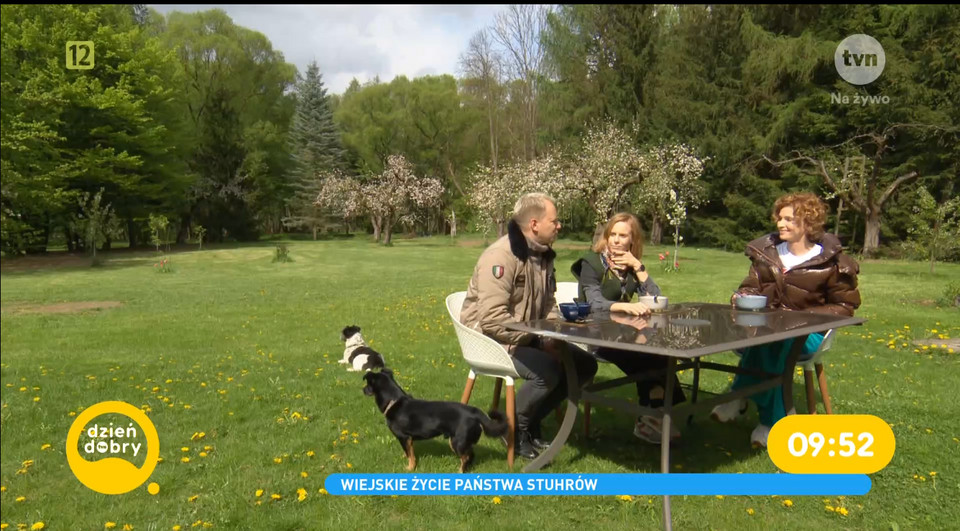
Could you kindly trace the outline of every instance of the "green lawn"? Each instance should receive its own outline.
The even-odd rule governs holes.
[[[498,505],[489,497],[333,497],[319,491],[327,474],[337,472],[404,472],[405,458],[370,398],[363,395],[361,377],[336,364],[342,352],[339,330],[354,323],[399,375],[400,384],[419,398],[458,400],[467,371],[443,303],[446,294],[464,289],[482,248],[436,239],[399,240],[389,249],[359,240],[289,242],[293,263],[272,263],[273,243],[171,254],[172,274],[157,273],[153,253],[108,253],[105,267],[20,267],[18,260],[4,260],[2,277],[2,522],[11,527],[43,521],[48,529],[103,529],[107,521],[138,530],[184,528],[312,529],[379,527],[408,529],[525,528],[656,528],[661,524],[659,497],[504,497]],[[792,508],[773,497],[674,497],[673,507],[676,529],[955,528],[960,525],[960,408],[953,397],[960,382],[960,355],[939,347],[923,349],[910,340],[960,338],[960,312],[935,306],[949,281],[960,278],[960,266],[941,264],[931,277],[925,263],[880,261],[862,263],[861,288],[867,325],[842,332],[829,355],[827,368],[835,412],[875,414],[892,424],[898,447],[890,466],[872,476],[873,490],[864,497],[794,497]],[[88,490],[74,478],[65,460],[65,439],[74,415],[88,405],[116,399],[146,408],[160,435],[162,461],[148,481],[160,484],[158,495],[150,495],[145,485],[128,494],[107,497]],[[633,438],[631,418],[605,409],[593,414],[594,438],[585,439],[579,426],[561,456],[545,472],[658,472],[660,451]],[[683,431],[684,445],[673,452],[673,464],[684,472],[775,472],[769,458],[748,445],[756,415],[752,408],[746,419],[723,426],[701,417]],[[658,274],[656,248],[647,248],[647,264],[671,301],[726,301],[749,265],[744,255],[710,250],[681,249],[682,273]],[[442,439],[418,443],[419,472],[455,472],[459,462]],[[506,473],[505,451],[498,441],[484,438],[478,447],[475,472]],[[79,301],[115,301],[120,307],[56,314],[36,306]],[[561,280],[573,280],[568,267],[586,245],[561,241],[558,262]],[[471,402],[486,409],[492,395],[492,380],[480,379]],[[728,384],[727,375],[707,374],[701,386],[716,391]],[[796,378],[797,408],[804,410],[802,378]],[[600,377],[616,377],[616,367],[603,364]],[[552,417],[543,426],[548,434],[556,428]],[[845,516],[825,508],[845,508]]]

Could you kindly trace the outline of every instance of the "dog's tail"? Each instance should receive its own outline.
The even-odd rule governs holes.
[[[492,410],[488,413],[489,418],[481,415],[481,423],[485,435],[489,437],[500,437],[507,433],[508,425],[503,414],[496,410]]]

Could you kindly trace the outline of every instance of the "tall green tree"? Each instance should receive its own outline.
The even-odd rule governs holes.
[[[289,204],[291,215],[283,220],[287,226],[306,227],[312,230],[314,240],[323,221],[323,214],[314,202],[323,187],[324,177],[336,170],[345,168],[345,153],[340,142],[340,135],[335,123],[318,64],[314,61],[309,65],[307,70],[296,86],[297,105],[290,133],[291,152],[295,163],[290,178],[293,196]]]
[[[3,216],[4,248],[10,252],[44,248],[52,229],[62,227],[69,233],[80,193],[104,189],[103,200],[113,205],[117,214],[131,223],[153,205],[171,206],[186,189],[179,152],[184,143],[175,111],[176,94],[167,83],[179,77],[173,55],[137,23],[131,6],[32,6],[4,5],[2,20],[2,72]],[[70,70],[65,66],[64,43],[81,38],[94,41],[92,70]],[[80,237],[68,235],[69,246]],[[128,226],[133,239],[138,232]]]
[[[284,140],[294,109],[291,96],[286,93],[295,80],[296,71],[262,34],[236,25],[221,9],[189,14],[176,12],[169,14],[162,35],[164,40],[176,53],[185,74],[179,89],[184,96],[183,111],[187,118],[195,146],[188,160],[195,179],[191,192],[180,213],[179,242],[184,241],[190,224],[195,219],[208,229],[211,240],[222,240],[225,233],[239,239],[254,239],[265,223],[264,214],[278,218],[286,190],[281,185],[288,170],[289,158]]]

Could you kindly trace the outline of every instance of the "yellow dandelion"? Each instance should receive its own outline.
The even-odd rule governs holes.
[[[182,463],[188,463],[190,462],[190,458],[188,457],[183,457],[181,460]]]
[[[33,400],[34,402],[38,402],[40,401],[40,397],[34,397]],[[42,526],[42,523],[38,523],[41,524]]]
[[[208,529],[214,527],[214,525],[210,522],[205,522],[202,524],[205,529]]]
[[[309,457],[313,457],[315,456],[315,452],[311,450],[311,451],[306,452],[306,455]]]
[[[198,527],[202,524],[202,520],[198,520],[192,524],[191,523],[191,527]]]
[[[184,409],[191,409],[192,407],[191,405],[187,404],[185,404],[184,407]]]
[[[173,526],[172,527],[172,531],[181,531],[181,529],[182,529],[180,525],[175,525]]]
[[[40,521],[35,523],[30,527],[31,531],[39,531],[45,528],[45,526],[44,522]]]
[[[275,501],[281,500],[282,498],[283,497],[279,494],[276,493],[272,494],[271,495],[271,499]]]
[[[189,502],[194,502],[198,499],[198,495],[192,495],[194,496],[190,496],[187,500]]]
[[[297,491],[298,502],[301,502],[305,500],[307,496],[307,491],[303,488],[298,488]]]
[[[788,508],[793,506],[793,502],[791,500],[787,499],[785,500],[783,500],[782,504],[784,507],[788,507]]]
[[[104,524],[104,528],[107,529],[111,529],[115,528],[117,524],[114,522],[109,521]]]
[[[8,528],[9,526],[9,524],[5,523],[0,523],[0,530],[3,530]]]
[[[308,473],[306,471],[302,471],[300,474],[300,475],[302,478],[306,478],[308,477]]]
[[[23,496],[20,496],[15,499],[15,502],[22,502],[26,500],[27,499]]]
[[[263,489],[257,489],[255,492],[255,496],[259,498],[260,497],[261,497],[264,492]]]
[[[282,462],[282,458],[278,457],[277,458],[273,458],[275,459],[273,460],[275,464],[281,464]]]
[[[46,450],[52,447],[52,445],[50,444],[43,444],[40,449],[41,451]]]
[[[498,505],[502,503],[501,498],[496,496],[492,498],[492,503]]]
[[[5,486],[0,486],[0,492],[6,492],[6,490],[7,490]]]
[[[935,477],[937,474],[938,473],[934,471],[930,471],[932,472],[929,472],[929,474],[931,477]]]
[[[343,430],[341,433],[341,435],[347,435],[349,432],[349,430]]]
[[[830,512],[835,512],[836,510],[835,508],[829,505],[825,506],[825,509]]]
[[[130,524],[124,524],[123,529],[123,531],[133,531],[134,527]]]
[[[320,488],[318,491],[319,494],[323,495],[327,495],[328,493],[325,488]]]
[[[720,500],[724,499],[724,496],[722,495],[716,495],[716,498]]]
[[[213,450],[213,448],[214,447],[208,445],[204,446],[204,451],[205,451],[209,452]]]
[[[76,415],[76,412],[72,411],[68,413],[68,416],[72,417]]]
[[[352,468],[352,464],[350,463],[348,463],[346,464],[347,468]]]
[[[633,500],[632,496],[628,495],[621,495],[617,497],[622,501],[629,502]]]
[[[207,457],[208,454],[205,452],[201,452],[197,455],[199,455],[199,457],[203,458]]]
[[[746,511],[748,515],[752,515],[751,516],[755,514],[755,510],[752,508],[748,508]]]
[[[846,508],[842,507],[840,507],[835,511],[843,516],[847,516],[848,515],[848,511]]]
[[[181,450],[183,452],[189,452],[190,450],[190,448],[188,447],[182,447]]]

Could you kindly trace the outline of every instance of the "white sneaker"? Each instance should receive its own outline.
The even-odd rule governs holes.
[[[713,419],[719,422],[729,422],[746,413],[748,407],[748,403],[746,399],[739,399],[719,405],[713,408],[711,415]]]
[[[751,443],[754,448],[766,448],[768,436],[771,428],[762,424],[758,424],[751,434]]]

